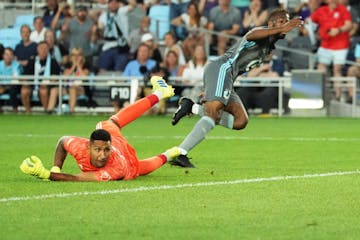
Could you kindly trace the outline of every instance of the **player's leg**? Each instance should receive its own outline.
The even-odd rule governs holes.
[[[109,118],[113,121],[121,128],[125,126],[139,117],[147,111],[153,106],[158,103],[160,99],[165,99],[170,97],[174,95],[174,90],[171,86],[167,85],[165,81],[160,77],[155,76],[151,78],[151,82],[153,86],[153,94],[143,98],[128,106],[124,108]]]
[[[205,89],[204,98],[205,102],[204,105],[205,113],[195,125],[191,131],[179,146],[181,154],[178,158],[173,161],[173,164],[184,167],[192,167],[192,165],[185,163],[190,161],[187,156],[187,153],[204,139],[207,134],[215,127],[216,122],[218,122],[220,115],[229,101],[233,90],[233,82],[229,64],[225,62],[217,61],[207,64],[207,66],[204,72],[204,85]]]
[[[187,153],[202,141],[204,140],[206,136],[215,126],[217,117],[224,108],[224,104],[219,101],[215,100],[213,101],[209,101],[205,103],[205,115],[201,117],[190,132],[179,146],[179,148],[181,155],[175,159],[169,162],[171,164],[183,167],[187,167],[191,168],[194,167],[187,156]]]
[[[165,152],[157,156],[154,156],[150,158],[142,160],[139,161],[139,174],[141,175],[145,175],[150,173],[154,171],[159,168],[167,162],[179,156],[180,155],[180,151],[178,147],[174,147],[170,149],[169,149]]]
[[[190,99],[186,98],[182,98],[179,102],[179,107],[175,113],[172,119],[172,125],[176,125],[180,119],[184,117],[185,116],[189,116],[193,114],[201,116],[201,117],[205,115],[204,105],[195,103]],[[217,124],[225,127],[231,129],[233,129],[234,117],[233,115],[225,111],[224,111],[220,114],[220,118],[217,123]]]
[[[205,103],[205,115],[200,118],[200,119],[195,125],[192,130],[187,136],[184,140],[179,146],[180,149],[182,154],[185,155],[193,148],[203,140],[204,140],[206,135],[215,127],[216,121],[222,109],[223,110],[224,109],[224,105],[219,101],[214,100],[216,101],[210,101]]]
[[[231,102],[233,103],[229,103],[229,104],[225,109],[226,112],[230,112],[228,114],[234,117],[233,122],[233,129],[238,130],[240,130],[245,128],[248,122],[248,116],[246,111],[244,107],[241,103],[235,102]]]

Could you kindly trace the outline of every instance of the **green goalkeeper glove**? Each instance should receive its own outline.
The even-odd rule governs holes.
[[[20,166],[20,168],[23,173],[31,175],[36,176],[43,179],[48,179],[50,176],[50,171],[45,168],[39,158],[35,156],[31,156],[31,157],[25,159]]]

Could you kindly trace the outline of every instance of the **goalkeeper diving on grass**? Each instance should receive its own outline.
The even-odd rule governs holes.
[[[187,156],[188,152],[201,142],[210,131],[217,125],[221,125],[228,128],[238,130],[244,129],[248,122],[248,117],[245,109],[239,97],[234,90],[233,84],[237,77],[260,65],[265,60],[269,58],[277,40],[284,38],[286,33],[297,27],[302,27],[303,23],[302,19],[298,17],[290,20],[288,12],[283,9],[276,9],[269,15],[267,27],[261,27],[255,28],[247,33],[244,37],[227,50],[224,55],[211,62],[205,67],[203,79],[204,83],[204,88],[203,105],[195,104],[191,99],[185,98],[180,99],[179,106],[173,117],[172,122],[173,125],[177,124],[179,120],[185,116],[193,114],[197,114],[201,116],[200,120],[196,123],[192,130],[178,147],[182,154],[171,162],[175,165],[183,167],[194,167]]]
[[[175,146],[161,154],[142,160],[138,159],[135,151],[122,134],[121,129],[139,117],[162,99],[166,99],[174,95],[174,89],[170,86],[160,77],[155,76],[150,79],[153,86],[153,93],[150,95],[137,101],[110,117],[109,120],[99,122],[96,126],[96,130],[91,133],[90,139],[72,136],[65,136],[60,138],[56,147],[53,166],[50,170],[46,169],[38,157],[32,156],[25,159],[20,166],[21,172],[43,179],[47,179],[55,181],[96,181],[127,180],[134,179],[139,176],[148,174],[159,168],[167,162],[180,155],[179,149]],[[62,167],[68,153],[74,157],[81,171],[79,174],[74,175],[61,172]]]

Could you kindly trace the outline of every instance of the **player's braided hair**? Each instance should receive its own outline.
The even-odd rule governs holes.
[[[96,140],[107,141],[111,141],[111,136],[108,131],[107,131],[103,129],[98,129],[94,131],[93,131],[91,135],[90,136],[90,142],[92,143]]]
[[[274,10],[270,13],[270,14],[268,18],[268,21],[275,21],[280,18],[286,18],[289,13],[288,12],[288,11],[282,8],[278,8]]]

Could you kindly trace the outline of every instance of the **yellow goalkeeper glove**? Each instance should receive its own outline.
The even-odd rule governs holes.
[[[39,158],[35,156],[31,156],[31,157],[25,159],[20,166],[20,168],[23,173],[31,175],[36,176],[43,179],[48,179],[50,176],[50,171],[45,168]]]

